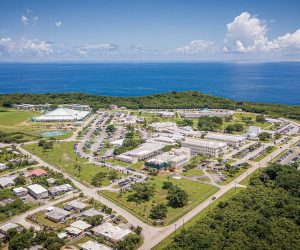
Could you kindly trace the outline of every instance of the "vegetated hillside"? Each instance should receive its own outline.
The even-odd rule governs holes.
[[[300,172],[291,166],[273,165],[266,168],[261,175],[254,177],[250,180],[250,185],[247,189],[242,191],[227,202],[220,202],[210,215],[199,221],[193,226],[183,231],[176,236],[171,244],[166,249],[226,249],[268,249],[272,250],[277,249],[300,249]]]
[[[172,91],[172,92],[139,97],[120,97],[102,96],[79,93],[62,93],[56,94],[52,93],[46,94],[4,94],[0,95],[0,104],[3,106],[8,106],[13,103],[30,103],[35,104],[46,103],[46,102],[54,104],[71,103],[75,103],[88,104],[95,109],[99,108],[103,108],[110,104],[114,104],[134,109],[145,108],[221,108],[226,109],[241,108],[245,111],[268,114],[275,116],[283,116],[289,118],[300,120],[300,106],[293,106],[277,104],[261,103],[239,102],[219,97],[209,95],[194,91],[186,91],[180,92]]]

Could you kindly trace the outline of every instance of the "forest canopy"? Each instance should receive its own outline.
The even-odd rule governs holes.
[[[68,104],[73,103],[88,104],[95,110],[99,108],[106,108],[108,105],[113,104],[133,109],[150,108],[164,108],[168,109],[175,108],[210,108],[235,109],[240,108],[248,112],[252,112],[271,115],[274,116],[280,116],[300,120],[300,106],[292,106],[281,104],[259,103],[235,101],[220,97],[209,95],[196,91],[187,91],[179,92],[173,91],[168,93],[156,94],[148,96],[134,97],[124,97],[102,96],[80,93],[58,93],[36,94],[0,94],[0,105],[3,106],[8,107],[12,104],[26,103],[35,104],[51,103],[52,104]]]
[[[165,249],[267,249],[299,249],[300,245],[300,172],[294,168],[289,166],[275,165],[267,167],[260,175],[251,178],[249,187],[233,197],[230,201],[220,202],[216,208],[207,216],[189,228],[181,231]]]

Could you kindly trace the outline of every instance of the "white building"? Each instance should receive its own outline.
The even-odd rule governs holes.
[[[258,140],[258,137],[261,132],[262,132],[260,127],[254,126],[249,126],[249,127],[247,131],[247,138],[251,140]]]
[[[118,109],[118,106],[113,104],[112,104],[108,106],[109,109],[114,110]]]
[[[172,167],[177,168],[185,165],[189,162],[191,154],[191,150],[188,148],[183,148],[175,149],[175,148],[170,151],[162,154],[161,154],[149,159],[145,162],[145,166],[152,167],[160,170],[160,169]]]
[[[63,106],[70,109],[84,111],[90,111],[91,109],[89,105],[79,104],[64,104]]]
[[[3,171],[7,169],[7,168],[6,164],[2,163],[0,163],[0,171]]]
[[[84,111],[76,110],[60,107],[43,115],[34,118],[32,119],[36,122],[75,122],[85,120],[83,119],[89,115],[89,111]]]
[[[215,110],[203,109],[199,111],[190,112],[192,111],[185,112],[181,112],[180,115],[183,118],[191,119],[194,118],[198,118],[206,116],[213,117],[226,117],[232,115],[233,113],[232,111],[222,110]]]
[[[199,139],[186,139],[182,142],[182,146],[191,149],[191,153],[192,155],[199,154],[208,155],[214,157],[220,157],[224,155],[226,153],[227,149],[227,143],[221,142],[217,142],[209,140]]]
[[[14,178],[10,177],[1,177],[0,180],[0,186],[1,188],[5,188],[10,187],[15,185]]]
[[[113,249],[105,245],[89,240],[90,241],[88,241],[80,246],[80,249],[83,250],[111,250]]]
[[[231,135],[216,133],[207,133],[209,134],[205,135],[205,139],[207,139],[221,142],[225,142],[229,145],[233,146],[234,147],[240,147],[245,141],[245,136],[235,135]]]
[[[150,123],[149,127],[154,129],[158,131],[159,131],[164,128],[169,127],[177,127],[176,123],[172,122],[156,122],[151,124]]]
[[[165,144],[157,143],[146,143],[142,144],[137,148],[130,151],[124,153],[116,157],[119,160],[127,162],[133,162],[142,161],[156,155],[161,152],[161,151],[165,146]]]
[[[108,240],[112,242],[116,242],[121,240],[131,233],[131,231],[130,230],[121,228],[122,227],[114,226],[113,224],[106,222],[102,224],[91,229],[92,232],[97,236],[102,236]]]
[[[82,231],[84,231],[92,227],[93,226],[89,224],[82,220],[79,220],[75,222],[70,225],[72,227],[80,229]]]
[[[72,213],[70,212],[65,210],[57,207],[54,207],[50,209],[52,210],[46,213],[46,218],[47,218],[52,221],[57,223],[67,219],[67,217]]]
[[[26,188],[22,187],[16,187],[18,188],[14,188],[13,191],[14,194],[19,197],[23,197],[27,195],[28,191]]]
[[[48,190],[41,186],[42,185],[37,184],[33,184],[26,187],[28,188],[28,192],[33,198],[38,199],[48,198],[49,194],[48,196]]]

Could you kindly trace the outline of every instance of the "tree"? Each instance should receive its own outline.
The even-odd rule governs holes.
[[[107,126],[106,131],[107,132],[114,132],[116,129],[114,125],[111,124]]]
[[[33,233],[29,231],[25,230],[19,234],[15,235],[9,242],[9,250],[23,250],[31,247],[32,240],[33,238]]]
[[[255,119],[257,123],[258,122],[262,123],[266,122],[266,120],[264,116],[265,115],[257,115]]]
[[[113,181],[117,179],[118,177],[118,172],[114,169],[113,169],[109,171],[107,175],[107,178]]]
[[[92,226],[96,226],[101,224],[103,220],[103,216],[101,215],[97,215],[93,216],[89,218],[86,219],[88,223],[92,225]]]
[[[168,200],[168,204],[172,207],[174,208],[178,207],[182,207],[186,205],[188,202],[188,194],[182,189],[176,185],[174,185],[168,190],[168,194],[166,198]]]
[[[168,209],[167,211],[167,206],[164,204],[159,204],[155,206],[154,206],[151,208],[149,217],[153,219],[165,219],[167,215]]]
[[[114,249],[119,250],[132,250],[136,249],[136,247],[141,241],[141,237],[135,234],[129,234],[126,238],[116,243],[116,245]]]
[[[163,189],[167,189],[167,190],[171,188],[173,185],[173,183],[171,182],[163,182],[162,190]]]
[[[271,139],[271,134],[267,132],[263,132],[258,135],[259,140],[264,141]]]
[[[220,129],[223,122],[222,118],[218,117],[214,117],[205,116],[198,118],[198,129],[204,131],[209,131],[213,130]]]
[[[91,184],[97,187],[101,187],[104,180],[107,176],[108,175],[104,172],[100,172],[96,174],[95,175],[92,179],[92,180]]]
[[[138,235],[140,235],[142,231],[142,227],[141,226],[137,226],[134,230],[134,232]]]
[[[131,201],[137,202],[138,203],[146,201],[149,201],[154,194],[155,192],[155,185],[150,183],[144,182],[146,183],[136,183],[132,185],[132,190],[134,193],[128,196],[128,200]]]
[[[18,176],[18,177],[14,179],[15,185],[20,186],[21,185],[25,185],[26,183],[26,181],[25,177],[22,176]]]
[[[82,168],[80,164],[79,163],[75,163],[74,166],[74,170],[77,171],[78,175],[80,175],[80,173],[82,170]]]
[[[157,176],[158,172],[159,171],[155,168],[149,168],[148,170],[148,174],[152,176]]]

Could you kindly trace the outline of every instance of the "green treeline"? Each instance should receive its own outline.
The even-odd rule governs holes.
[[[300,107],[280,104],[260,103],[256,103],[235,101],[205,94],[195,91],[188,91],[180,92],[172,91],[172,92],[139,97],[122,97],[102,96],[79,93],[61,93],[57,94],[53,93],[43,94],[0,94],[0,105],[5,106],[9,106],[14,103],[23,103],[40,104],[44,103],[59,104],[66,103],[64,104],[75,103],[88,104],[95,110],[99,108],[103,108],[110,104],[115,104],[119,106],[123,106],[134,109],[145,108],[219,108],[228,109],[241,108],[245,111],[285,117],[300,120]]]
[[[219,203],[217,207],[207,216],[188,229],[182,231],[175,237],[170,245],[166,249],[235,249],[268,249],[272,250],[279,249],[300,249],[300,172],[291,166],[273,165],[268,167],[259,175],[251,178],[249,187],[238,194],[228,201]]]

